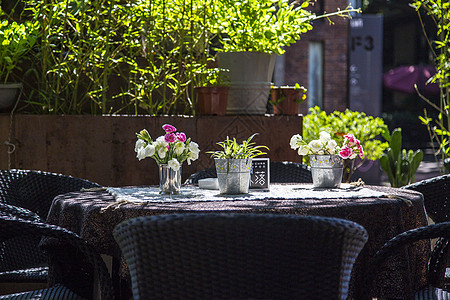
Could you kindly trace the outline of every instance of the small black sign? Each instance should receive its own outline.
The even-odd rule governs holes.
[[[269,191],[270,177],[270,162],[269,158],[252,158],[252,167],[250,179],[250,189],[265,190]]]

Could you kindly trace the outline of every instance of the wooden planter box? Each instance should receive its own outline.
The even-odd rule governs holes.
[[[194,117],[172,116],[77,116],[41,115],[14,115],[11,124],[9,115],[0,115],[0,135],[3,149],[0,153],[0,167],[7,170],[9,158],[11,168],[43,170],[65,174],[87,179],[106,186],[146,185],[158,183],[158,173],[156,163],[153,159],[147,158],[138,162],[134,148],[136,140],[136,132],[146,128],[154,139],[163,134],[162,125],[167,123],[172,124],[198,144],[201,150],[199,159],[190,165],[183,163],[182,176],[183,181],[191,174],[197,171],[214,165],[214,160],[205,152],[218,149],[216,142],[223,140],[228,136],[236,137],[240,142],[256,132],[261,133],[253,140],[258,144],[267,145],[270,149],[268,156],[272,161],[302,161],[296,152],[290,148],[289,142],[292,135],[302,132],[302,116],[214,116]],[[15,151],[8,156],[8,147],[2,143],[7,140],[11,133],[11,141],[15,146]]]

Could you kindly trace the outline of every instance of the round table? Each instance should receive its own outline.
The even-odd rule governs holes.
[[[250,192],[251,198],[244,195],[221,197],[215,192],[201,190],[196,187],[189,187],[181,193],[197,193],[190,199],[166,198],[162,201],[153,193],[149,193],[148,201],[137,202],[129,201],[120,201],[107,190],[74,192],[58,196],[53,201],[47,221],[77,233],[91,244],[101,253],[111,256],[114,262],[113,275],[116,285],[120,286],[118,293],[122,299],[127,299],[131,296],[126,265],[121,257],[120,250],[111,233],[115,226],[126,219],[140,216],[173,213],[206,212],[232,212],[277,213],[334,217],[351,220],[365,227],[369,235],[368,241],[355,263],[350,284],[350,295],[356,299],[361,299],[365,287],[363,274],[371,258],[387,240],[404,231],[427,225],[427,220],[423,202],[423,196],[419,192],[378,186],[364,186],[364,190],[374,191],[375,195],[370,194],[355,196],[354,192],[325,194],[315,190],[315,194],[305,185],[283,184],[285,185],[272,185],[270,192]],[[430,251],[429,244],[424,242],[410,248],[405,252],[391,260],[381,269],[376,292],[380,297],[404,299],[409,292],[425,281],[426,261]]]

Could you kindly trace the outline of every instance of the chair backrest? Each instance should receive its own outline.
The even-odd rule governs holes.
[[[12,169],[14,170],[0,170],[0,202],[1,202],[28,209],[38,214],[42,219],[46,218],[53,199],[58,195],[75,191],[85,188],[99,187],[99,185],[87,180],[66,175],[41,171],[25,170]]]
[[[203,299],[226,298],[335,299],[346,299],[351,271],[356,258],[367,240],[367,232],[363,227],[353,222],[342,219],[308,216],[261,214],[252,214],[188,213],[141,217],[127,220],[115,227],[113,234],[121,249],[130,270],[134,299],[163,298],[198,298]]]
[[[443,175],[436,177],[432,178],[423,180],[416,183],[412,184],[403,187],[401,188],[407,189],[414,190],[422,193],[424,197],[424,204],[428,215],[435,223],[442,222],[450,221],[450,175]]]
[[[405,231],[386,242],[380,250],[375,254],[366,270],[365,278],[367,286],[366,289],[367,297],[376,296],[371,294],[371,291],[374,285],[376,285],[377,271],[380,266],[390,257],[396,254],[403,253],[400,251],[405,251],[405,246],[408,246],[417,241],[434,239],[439,238],[439,241],[444,242],[444,245],[438,246],[441,250],[436,253],[435,250],[429,259],[427,279],[426,285],[436,287],[444,287],[445,270],[450,260],[450,246],[448,243],[450,236],[450,222],[443,222]],[[436,298],[419,298],[422,299],[438,299]],[[410,299],[414,299],[414,295],[410,295]]]
[[[424,200],[424,205],[428,216],[436,223],[449,222],[450,220],[450,175],[448,174],[420,181],[403,187],[405,189],[417,191],[423,194]],[[450,254],[450,237],[440,236],[436,242],[432,252],[431,259],[429,263],[429,281],[433,284],[442,286],[445,277],[446,265],[447,267],[446,261],[448,261]]]
[[[58,226],[48,224],[32,220],[32,218],[27,220],[18,218],[16,213],[10,211],[9,213],[3,212],[0,216],[0,243],[19,236],[28,237],[40,237],[44,236],[52,238],[51,242],[43,245],[45,252],[53,255],[62,254],[56,260],[60,266],[60,271],[69,273],[65,274],[59,273],[60,277],[56,276],[51,284],[61,283],[66,285],[73,289],[78,294],[83,297],[92,298],[94,273],[99,282],[102,299],[114,299],[114,292],[112,282],[104,261],[95,249],[89,244],[74,233]],[[0,252],[0,261],[4,259],[3,255]],[[64,261],[61,257],[67,258]],[[53,271],[58,271],[54,268]],[[19,213],[23,214],[23,211]]]
[[[0,203],[22,208],[33,212],[39,216],[41,220],[45,220],[54,197],[58,195],[79,190],[83,188],[99,187],[99,185],[90,181],[61,174],[39,171],[11,169],[13,170],[0,170]],[[45,266],[47,263],[42,253],[38,251],[38,247],[40,240],[40,236],[17,236],[1,243],[0,248],[4,259],[0,263],[0,272],[25,269]],[[0,206],[0,213],[7,211],[7,206]]]
[[[280,162],[270,161],[270,183],[312,183],[312,176],[311,171],[309,166],[300,163],[292,162]]]
[[[306,165],[300,163],[292,162],[282,162],[270,161],[270,183],[312,183],[312,177],[310,167]],[[187,179],[186,183],[191,184],[198,184],[198,180],[206,178],[217,178],[216,168],[208,168],[197,172],[193,174]]]

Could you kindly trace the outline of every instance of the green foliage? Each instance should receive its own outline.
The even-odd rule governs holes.
[[[285,52],[284,47],[291,45],[300,39],[301,35],[313,29],[312,24],[313,20],[334,15],[347,16],[350,11],[357,11],[349,6],[344,10],[333,13],[317,16],[306,10],[309,5],[309,1],[304,1],[274,0],[243,0],[239,1],[231,0],[224,0],[220,1],[215,1],[213,8],[214,13],[210,27],[220,36],[223,48],[218,51],[232,52],[247,51],[282,54]]]
[[[383,137],[389,142],[389,149],[384,153],[380,159],[380,163],[381,167],[386,174],[392,187],[401,187],[413,182],[414,182],[415,174],[423,158],[423,154],[422,150],[415,150],[417,151],[402,149],[401,150],[402,142],[401,128],[395,128],[390,136],[388,132],[383,133]]]
[[[14,70],[21,70],[20,65],[24,60],[27,55],[35,45],[37,38],[37,22],[33,21],[25,21],[22,23],[18,23],[14,21],[10,21],[4,12],[0,10],[0,17],[4,17],[0,22],[0,82],[7,83],[10,79],[10,77]]]
[[[260,145],[256,146],[254,142],[250,142],[256,134],[256,133],[245,140],[240,144],[237,142],[235,138],[231,139],[227,136],[227,139],[224,141],[216,143],[224,149],[220,151],[213,151],[209,152],[213,158],[227,159],[246,159],[251,158],[262,155],[267,154],[260,149],[265,149],[269,150],[269,147]]]
[[[431,42],[425,31],[423,31],[434,56],[437,72],[431,81],[439,83],[440,89],[440,99],[439,104],[435,104],[424,96],[419,94],[423,100],[429,104],[437,113],[437,119],[430,118],[426,108],[424,111],[424,116],[419,117],[422,123],[427,127],[433,147],[435,142],[439,145],[439,149],[435,149],[435,156],[439,157],[443,160],[450,157],[450,145],[449,141],[450,133],[450,112],[449,108],[450,92],[450,3],[446,0],[415,0],[412,5],[417,10],[419,19],[422,21],[421,11],[425,13],[435,22],[437,29],[437,39]]]
[[[225,51],[259,51],[279,54],[284,52],[284,48],[299,39],[301,34],[311,29],[311,20],[334,15],[347,16],[350,9],[315,17],[306,10],[308,2],[289,4],[288,0],[125,0],[79,0],[41,1],[23,0],[25,7],[21,19],[23,24],[34,25],[33,30],[27,31],[26,37],[35,36],[36,42],[29,55],[30,59],[28,77],[29,84],[25,97],[29,106],[21,109],[38,113],[65,114],[138,114],[161,115],[184,114],[195,115],[196,107],[193,87],[223,83],[225,79],[217,77],[218,70],[213,68],[215,48]],[[19,63],[20,59],[13,58],[15,63]],[[27,23],[22,20],[34,20]],[[11,69],[13,65],[5,65]]]
[[[309,109],[309,113],[303,118],[303,138],[308,142],[314,139],[317,134],[322,131],[329,132],[338,144],[342,144],[344,140],[343,136],[347,133],[351,133],[360,141],[365,153],[363,160],[356,162],[353,160],[346,160],[343,178],[346,182],[350,181],[351,176],[366,160],[370,160],[374,161],[380,159],[384,150],[388,148],[388,143],[380,141],[377,137],[389,130],[382,118],[368,116],[362,112],[355,112],[348,109],[343,112],[337,111],[328,114],[317,106]]]
[[[229,69],[217,68],[207,68],[207,69],[200,70],[204,72],[200,75],[201,80],[201,84],[204,86],[227,86],[230,84],[228,76]]]
[[[33,54],[35,74],[31,81],[37,82],[27,100],[36,113],[79,114],[86,112],[93,114],[116,114],[120,113],[137,114],[143,113],[152,115],[171,114],[195,114],[195,108],[193,86],[202,85],[209,80],[207,66],[213,58],[208,49],[212,35],[206,26],[212,0],[176,0],[172,1],[158,0],[87,0],[39,1],[27,0],[25,15],[36,21],[38,28],[38,47]]]

